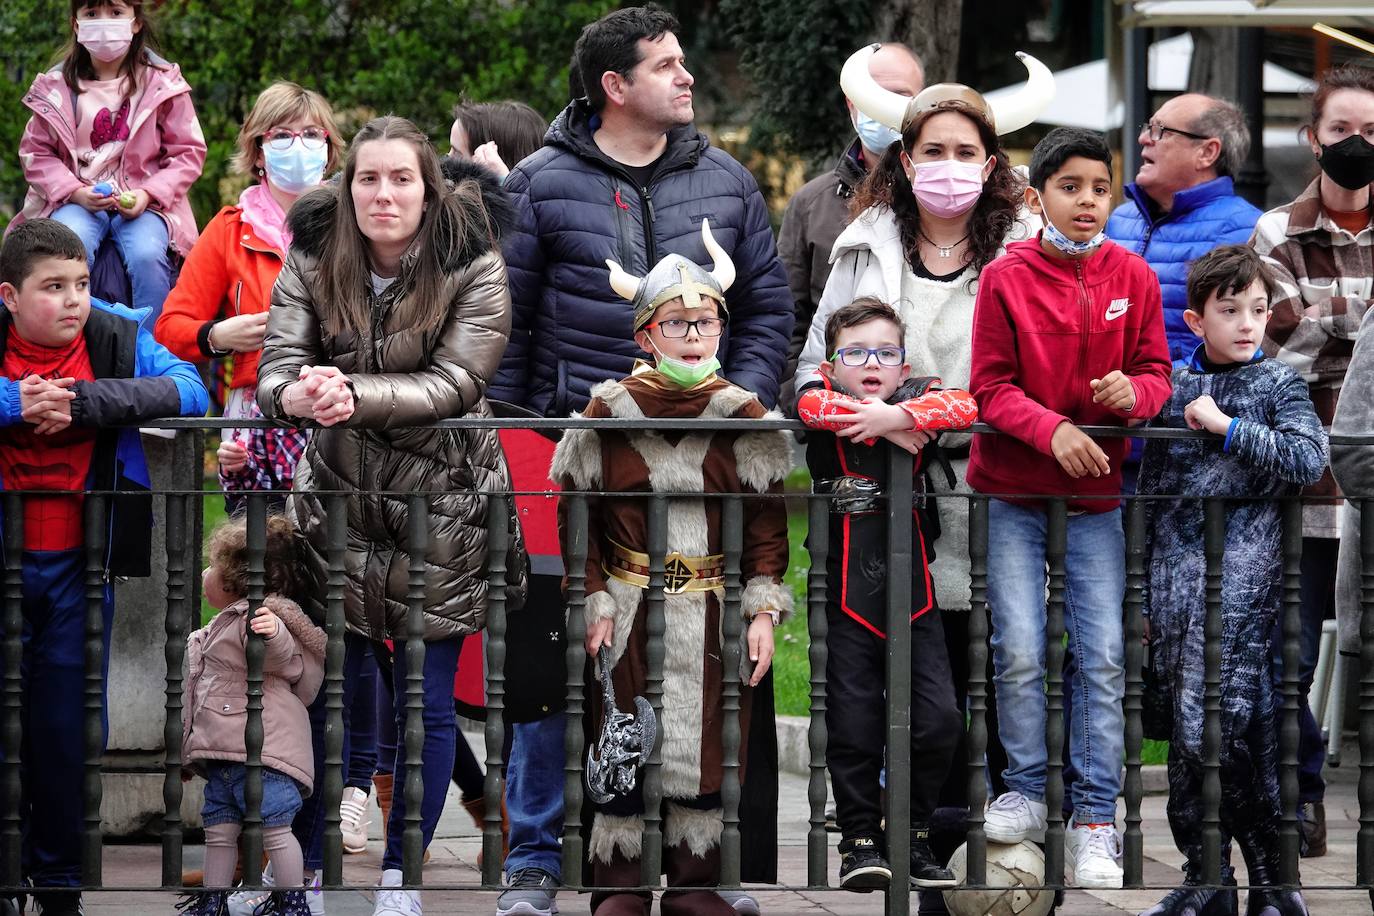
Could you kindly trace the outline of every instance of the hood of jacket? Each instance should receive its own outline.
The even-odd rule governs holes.
[[[502,234],[510,228],[514,219],[511,204],[498,179],[488,170],[467,159],[444,157],[439,161],[446,181],[453,188],[467,181],[475,182],[480,192],[480,206],[468,199],[462,199],[465,234],[448,239],[443,263],[447,270],[456,269],[497,248]],[[287,214],[287,225],[292,235],[292,245],[318,260],[323,254],[337,215],[340,184],[334,183],[313,190],[299,198]]]

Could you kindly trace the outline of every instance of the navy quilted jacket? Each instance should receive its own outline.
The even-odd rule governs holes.
[[[502,238],[514,314],[510,342],[488,396],[555,417],[583,408],[595,383],[628,375],[634,359],[643,355],[633,341],[631,305],[610,290],[606,260],[611,258],[638,277],[669,253],[681,254],[708,268],[712,265],[701,239],[701,219],[709,218],[713,236],[732,257],[738,276],[726,295],[730,323],[718,353],[727,379],[755,393],[767,407],[775,403],[794,320],[792,296],[777,252],[765,201],[749,171],[689,125],[669,132],[667,149],[645,188],[639,188],[622,166],[602,154],[592,139],[594,115],[584,103],[574,102],[552,123],[542,148],[512,169],[504,184],[517,211],[517,228]]]
[[[1171,211],[1161,214],[1135,182],[1125,186],[1126,201],[1111,214],[1106,227],[1107,236],[1127,249],[1143,256],[1156,273],[1160,281],[1166,333],[1172,361],[1186,360],[1199,342],[1186,325],[1181,314],[1186,306],[1186,280],[1190,262],[1221,245],[1247,243],[1261,212],[1234,192],[1232,178],[1220,177],[1175,194]]]

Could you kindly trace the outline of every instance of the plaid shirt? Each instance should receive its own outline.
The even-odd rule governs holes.
[[[267,491],[285,494],[291,490],[296,465],[302,455],[308,440],[308,432],[294,428],[246,429],[246,464],[240,471],[226,472],[220,467],[219,478],[224,491]],[[226,493],[226,502],[231,513],[236,512],[245,501],[243,496]],[[261,418],[262,414],[256,403],[249,398],[247,418]]]
[[[1274,272],[1278,287],[1264,343],[1265,352],[1292,366],[1308,382],[1311,398],[1324,427],[1329,429],[1362,320],[1374,295],[1374,224],[1353,234],[1336,225],[1320,202],[1318,178],[1291,203],[1265,213],[1258,222],[1250,243]],[[1328,468],[1317,484],[1304,490],[1304,495],[1322,500],[1304,507],[1304,536],[1339,538],[1338,508],[1341,494]]]

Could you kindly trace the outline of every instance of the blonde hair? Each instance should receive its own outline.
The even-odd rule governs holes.
[[[325,169],[327,173],[336,170],[343,146],[331,106],[320,94],[289,81],[276,81],[260,93],[242,126],[236,141],[236,151],[230,162],[231,169],[240,174],[257,176],[256,160],[261,148],[261,136],[272,127],[301,119],[308,119],[327,131],[329,153]]]

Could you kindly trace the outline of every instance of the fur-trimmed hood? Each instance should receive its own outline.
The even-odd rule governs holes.
[[[447,269],[455,269],[496,248],[502,235],[514,225],[514,211],[508,196],[493,173],[470,160],[449,156],[440,159],[443,174],[451,190],[466,182],[475,182],[480,191],[481,203],[465,199],[462,206],[465,234],[452,236],[444,264]],[[334,224],[342,179],[337,177],[327,184],[300,197],[288,212],[287,223],[293,237],[293,244],[314,258],[320,258]]]

